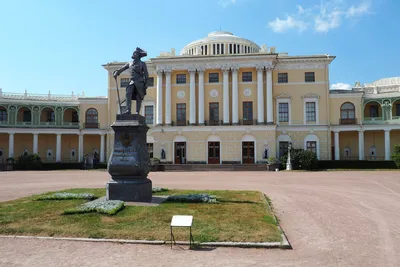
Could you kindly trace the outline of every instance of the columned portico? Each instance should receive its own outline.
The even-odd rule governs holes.
[[[391,155],[390,138],[390,130],[386,130],[384,131],[385,135],[384,133],[385,147],[385,160],[391,160]]]
[[[162,72],[163,71],[159,70],[157,72],[157,83],[156,102],[157,100],[156,107],[156,125],[162,125],[163,121],[162,120],[162,105],[163,101],[162,90]]]
[[[105,134],[101,134],[100,137],[101,135],[100,150],[100,162],[103,162],[101,163],[105,162]]]
[[[165,124],[167,125],[171,125],[171,71],[169,70],[165,70],[164,72],[166,80],[166,90],[165,97],[166,101],[165,116]]]
[[[190,94],[189,98],[190,102],[189,110],[190,108],[189,115],[190,116],[189,123],[191,125],[195,125],[196,123],[196,107],[195,88],[195,79],[196,69],[189,69],[190,79]]]
[[[239,113],[238,108],[239,104],[238,97],[238,72],[239,68],[237,67],[233,67],[231,68],[232,72],[232,124],[237,125],[239,122]]]
[[[266,83],[267,91],[266,95],[267,111],[267,124],[273,124],[273,102],[272,83],[272,68],[267,68],[266,77]]]
[[[83,158],[83,135],[82,133],[77,136],[79,136],[78,143],[78,158],[79,156],[78,162],[82,162]]]
[[[33,136],[33,152],[34,154],[38,154],[38,133],[34,133]]]
[[[340,160],[340,149],[339,144],[340,146],[339,141],[339,131],[334,131],[334,142],[335,156],[335,160]]]
[[[364,149],[364,132],[363,130],[359,130],[358,133],[358,139],[359,155],[359,160],[364,160],[364,154],[365,156]]]
[[[14,157],[14,135],[16,134],[12,133],[9,133],[9,156],[7,157],[12,158]]]
[[[264,114],[263,87],[263,77],[264,67],[262,66],[258,66],[257,69],[257,123],[259,124],[263,124],[264,122]]]
[[[60,162],[62,161],[61,156],[61,136],[62,136],[61,134],[57,134],[56,149],[56,162]]]
[[[229,114],[229,72],[229,68],[222,68],[223,74],[223,124],[229,124],[230,117]]]
[[[198,96],[198,124],[200,125],[204,125],[204,70],[206,69],[198,69],[200,68],[197,69],[198,75],[198,91],[199,89]]]

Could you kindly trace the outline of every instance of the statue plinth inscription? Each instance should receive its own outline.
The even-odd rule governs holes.
[[[124,114],[122,115],[117,115],[117,119],[111,126],[115,132],[114,141],[114,148],[108,162],[108,170],[112,180],[107,183],[107,199],[112,200],[117,200],[139,202],[151,202],[152,198],[152,182],[147,177],[150,170],[149,163],[149,156],[147,148],[146,134],[149,128],[145,122],[145,117],[135,114]]]

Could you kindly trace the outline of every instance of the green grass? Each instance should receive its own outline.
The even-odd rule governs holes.
[[[95,213],[66,215],[62,215],[64,210],[75,207],[87,201],[83,200],[57,200],[35,201],[35,196],[29,197],[7,202],[0,203],[0,234],[7,235],[30,235],[76,237],[107,238],[154,240],[170,240],[170,222],[173,215],[194,215],[192,231],[196,242],[230,241],[239,242],[272,242],[281,241],[280,232],[268,208],[267,203],[262,193],[257,191],[215,191],[171,190],[167,192],[152,193],[156,195],[171,195],[197,193],[205,193],[218,196],[219,204],[175,203],[165,202],[156,207],[134,206],[127,206],[121,211],[113,216]],[[105,196],[105,189],[70,189],[61,192],[82,193],[93,193],[98,197]],[[174,232],[176,240],[188,241],[188,229],[175,228]]]

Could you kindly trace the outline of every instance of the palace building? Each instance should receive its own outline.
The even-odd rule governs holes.
[[[179,55],[172,49],[146,61],[150,77],[146,96],[142,104],[141,112],[150,128],[147,139],[150,156],[170,164],[251,164],[263,162],[269,157],[278,158],[287,152],[290,142],[294,148],[303,148],[315,152],[319,159],[378,160],[390,160],[394,144],[400,144],[400,77],[383,79],[364,85],[358,83],[350,90],[329,90],[329,66],[336,56],[324,55],[292,56],[287,53],[279,52],[275,47],[259,46],[253,42],[224,31],[216,31],[202,39],[190,43],[183,48]],[[0,91],[0,158],[17,157],[24,153],[38,153],[44,161],[80,162],[87,155],[96,154],[100,162],[106,162],[113,149],[113,131],[110,126],[120,111],[113,71],[123,66],[127,62],[113,62],[102,65],[108,74],[107,97],[85,97],[81,95],[59,96],[50,94],[42,95],[25,93],[21,94]],[[117,79],[121,101],[125,99],[125,89],[129,81],[127,71],[122,73]],[[136,110],[134,101],[131,110]]]

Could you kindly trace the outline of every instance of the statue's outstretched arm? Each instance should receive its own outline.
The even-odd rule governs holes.
[[[114,70],[113,76],[115,77],[119,75],[124,71],[129,68],[129,63],[126,63],[124,66],[119,69],[115,71]]]

